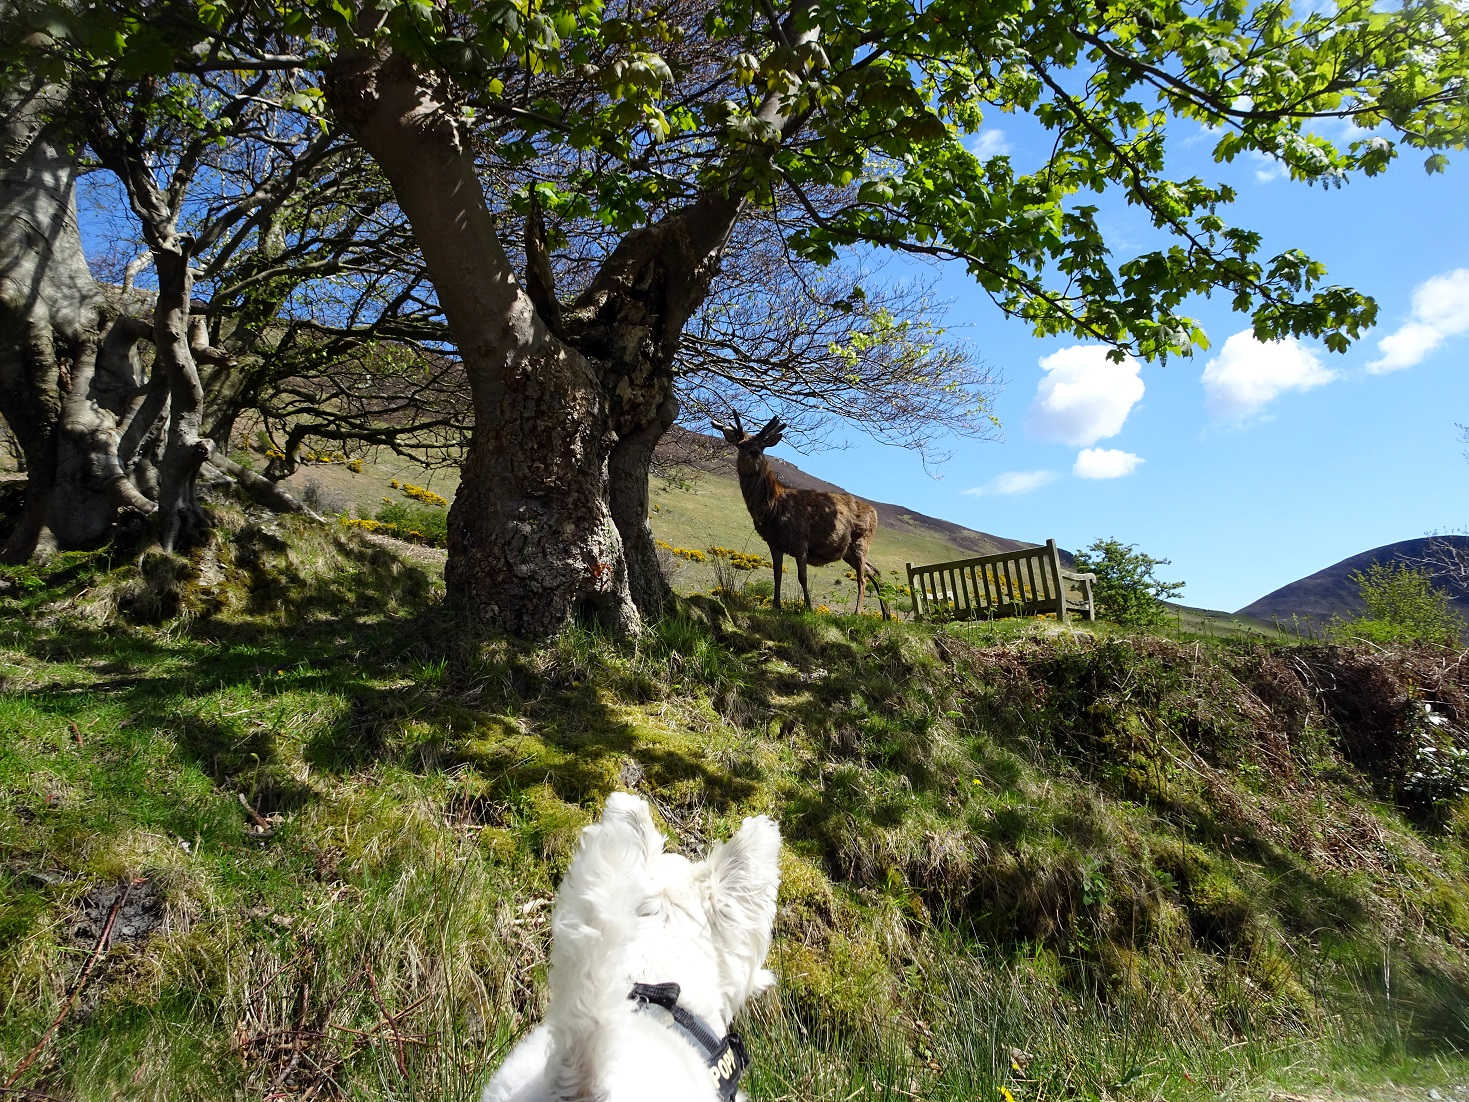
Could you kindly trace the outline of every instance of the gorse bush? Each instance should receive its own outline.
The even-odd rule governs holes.
[[[427,505],[447,508],[449,503],[444,497],[427,488],[408,483],[399,483],[394,479],[394,488],[398,488],[406,496]]]
[[[1333,638],[1343,641],[1359,640],[1379,644],[1424,643],[1452,647],[1464,636],[1465,620],[1453,606],[1450,595],[1435,586],[1428,571],[1400,563],[1372,563],[1366,571],[1355,571],[1350,576],[1365,607],[1362,615],[1353,619],[1336,619],[1329,630]]]

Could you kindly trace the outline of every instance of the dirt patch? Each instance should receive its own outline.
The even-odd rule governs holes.
[[[1299,1094],[1281,1091],[1270,1091],[1267,1102],[1469,1102],[1469,1083],[1445,1084],[1437,1087],[1405,1086],[1389,1082],[1374,1088],[1364,1088],[1361,1093],[1343,1094]]]
[[[376,533],[364,533],[364,540],[385,548],[404,558],[419,564],[442,570],[447,557],[446,550],[406,541]]]
[[[98,885],[81,897],[69,931],[71,937],[77,944],[89,947],[98,943],[115,908],[117,912],[108,939],[110,945],[123,941],[139,942],[151,935],[164,922],[166,897],[163,889],[155,880],[143,879],[132,883],[115,882]]]

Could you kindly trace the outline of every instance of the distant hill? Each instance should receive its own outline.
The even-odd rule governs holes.
[[[1336,616],[1350,618],[1360,613],[1363,607],[1357,589],[1350,576],[1356,571],[1364,571],[1374,563],[1421,563],[1427,557],[1434,541],[1443,541],[1462,552],[1469,552],[1469,536],[1458,535],[1412,539],[1378,547],[1348,558],[1280,588],[1244,607],[1237,614],[1271,622],[1288,622],[1295,616],[1321,626]],[[1448,591],[1459,610],[1469,616],[1469,585],[1462,580],[1439,579],[1435,584]]]

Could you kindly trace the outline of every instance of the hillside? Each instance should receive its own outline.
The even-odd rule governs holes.
[[[663,565],[674,589],[683,594],[706,592],[725,584],[767,597],[773,585],[767,547],[754,530],[738,487],[734,450],[721,439],[675,427],[666,436],[657,455],[650,495],[651,523],[656,537],[669,548]],[[882,569],[889,603],[900,612],[907,610],[905,563],[931,563],[983,555],[1041,543],[1052,533],[1032,532],[1034,543],[975,530],[898,505],[864,498],[879,512],[879,528],[872,545],[872,562]],[[444,468],[431,470],[383,453],[356,472],[339,463],[307,464],[286,483],[298,494],[313,486],[323,508],[329,512],[353,509],[361,516],[372,517],[385,502],[404,501],[404,493],[391,483],[412,483],[451,499],[457,482],[457,471]],[[1270,622],[1170,603],[1170,614],[1177,628],[1203,635],[1276,635]],[[834,609],[852,608],[856,591],[846,564],[833,564],[808,571],[814,604]],[[792,463],[771,456],[777,476],[790,486],[828,491],[846,489],[811,476]],[[793,562],[787,561],[782,597],[800,599]],[[724,548],[746,556],[720,565],[710,554],[710,548]],[[1074,565],[1072,553],[1061,550],[1063,564]]]
[[[695,597],[632,644],[573,630],[548,646],[470,639],[435,605],[437,578],[341,526],[258,521],[223,506],[218,541],[190,557],[111,563],[104,554],[65,554],[45,568],[0,567],[0,1042],[7,1094],[38,1099],[342,1098],[467,1100],[544,1004],[548,904],[581,828],[616,788],[645,795],[676,850],[693,853],[758,811],[778,818],[786,840],[771,966],[780,984],[746,1016],[752,1102],[1039,1102],[1050,1099],[1195,1102],[1354,1081],[1469,1079],[1469,670],[1431,654],[1129,636],[1035,622],[929,625],[768,610],[749,600]]]
[[[660,446],[651,492],[651,522],[656,537],[670,546],[705,556],[702,562],[672,554],[666,563],[675,588],[684,593],[707,591],[720,582],[708,550],[717,546],[768,560],[768,550],[754,530],[742,498],[734,466],[735,450],[721,440],[674,426]],[[872,546],[872,559],[893,587],[906,584],[905,563],[927,563],[988,554],[1043,542],[1051,533],[1028,533],[1034,543],[974,530],[894,504],[872,501],[879,514],[879,529]],[[373,516],[386,500],[402,500],[391,480],[422,486],[452,500],[458,475],[453,469],[430,470],[384,453],[354,472],[341,463],[307,463],[285,485],[301,494],[313,483],[329,512],[353,508],[360,516]],[[813,601],[833,607],[855,603],[855,591],[844,563],[809,570]],[[845,489],[811,476],[793,464],[773,456],[770,460],[780,480],[793,487],[826,490]],[[735,571],[738,583],[769,586],[771,568]],[[783,594],[800,596],[793,563],[787,562]],[[907,599],[890,593],[900,606]],[[1070,563],[1070,553],[1062,551],[1063,561]]]
[[[1438,541],[1469,554],[1469,535],[1449,535],[1408,540],[1382,546],[1357,554],[1279,588],[1239,610],[1237,615],[1251,617],[1262,621],[1289,624],[1297,617],[1318,627],[1323,626],[1335,617],[1350,618],[1360,613],[1363,606],[1351,576],[1355,572],[1367,570],[1373,563],[1420,565]],[[1435,584],[1449,592],[1454,603],[1462,613],[1469,614],[1469,579],[1438,579]]]

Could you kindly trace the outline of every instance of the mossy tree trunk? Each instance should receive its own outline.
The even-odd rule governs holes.
[[[24,453],[27,478],[26,502],[0,553],[9,562],[45,557],[56,550],[100,545],[124,523],[169,551],[194,539],[206,521],[194,487],[212,446],[203,431],[205,401],[198,368],[201,358],[225,370],[229,359],[210,346],[205,328],[191,313],[191,240],[177,231],[179,197],[170,203],[157,185],[142,149],[90,133],[93,146],[124,183],[153,255],[159,281],[156,295],[99,286],[90,275],[77,222],[74,193],[83,132],[93,120],[80,119],[65,85],[17,78],[0,88],[0,403],[0,411]]]

